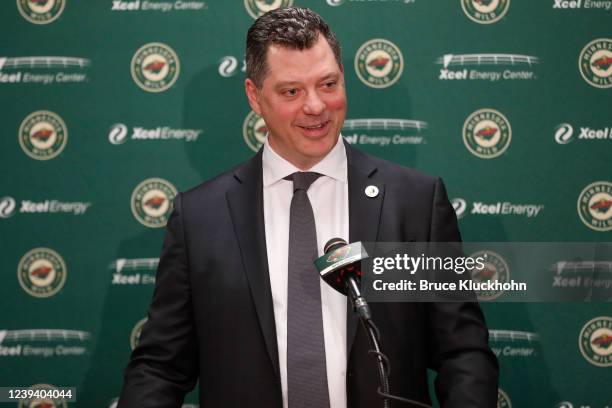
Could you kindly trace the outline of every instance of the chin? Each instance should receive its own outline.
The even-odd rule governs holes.
[[[310,146],[307,148],[302,150],[302,155],[311,159],[312,160],[317,162],[321,160],[332,150],[335,145],[335,143],[324,142],[316,146]]]

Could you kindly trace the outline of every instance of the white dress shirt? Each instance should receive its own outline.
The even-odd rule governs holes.
[[[275,319],[283,400],[283,407],[288,408],[287,389],[287,335],[288,261],[290,205],[292,198],[292,181],[283,178],[300,170],[280,156],[272,149],[266,139],[263,149],[262,161],[263,171],[263,191],[265,232],[271,289]],[[323,174],[310,187],[307,193],[313,209],[316,229],[319,256],[323,255],[323,247],[329,239],[338,237],[348,241],[349,230],[347,164],[346,152],[341,135],[336,144],[323,160],[307,171]],[[330,404],[330,408],[346,408],[346,368],[347,364],[346,329],[347,298],[321,280],[321,292],[322,314]]]

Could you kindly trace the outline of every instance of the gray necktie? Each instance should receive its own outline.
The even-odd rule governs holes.
[[[293,180],[293,197],[291,203],[290,214],[288,270],[287,352],[288,408],[330,408],[327,379],[321,303],[320,277],[313,263],[317,256],[317,238],[313,210],[307,195],[307,189],[321,174],[310,172],[296,172],[287,178]]]

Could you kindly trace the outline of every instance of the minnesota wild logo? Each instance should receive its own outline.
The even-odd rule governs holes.
[[[132,350],[134,350],[139,343],[140,337],[144,324],[147,322],[148,318],[145,317],[136,323],[131,332],[130,337],[130,345]]]
[[[255,19],[269,11],[280,8],[285,7],[289,7],[293,5],[293,0],[244,0],[244,4],[246,9],[250,16]]]
[[[585,81],[591,85],[598,88],[612,88],[612,39],[605,38],[601,38],[592,41],[583,48],[580,54],[578,62],[580,72]]]
[[[35,297],[44,298],[52,296],[59,292],[65,284],[67,272],[66,264],[61,256],[55,251],[48,248],[35,248],[26,253],[21,259],[18,265],[17,272],[19,282],[22,288],[29,294]]]
[[[464,12],[468,18],[477,23],[482,24],[491,24],[500,20],[508,11],[510,0],[461,0],[461,5]]]
[[[150,92],[161,92],[167,90],[177,81],[180,71],[180,63],[177,55],[171,47],[161,43],[149,43],[138,49],[132,59],[131,64],[131,73],[134,80],[139,87],[144,90]]]
[[[356,54],[354,64],[357,75],[362,82],[368,86],[375,88],[386,88],[392,85],[400,79],[403,70],[404,64],[402,53],[399,48],[393,43],[385,39],[372,39],[363,44],[358,50]]]
[[[173,209],[173,202],[174,198],[177,194],[177,190],[172,184],[165,180],[160,178],[150,178],[140,183],[133,191],[131,198],[131,207],[134,217],[142,224],[151,228],[157,228],[164,227]]]
[[[463,129],[463,136],[464,144],[471,153],[478,157],[485,159],[491,159],[499,156],[506,151],[510,144],[511,140],[511,128],[508,119],[502,114],[495,110],[486,108],[475,111],[466,119]]]
[[[18,408],[67,408],[67,403],[65,398],[53,398],[54,394],[59,396],[61,392],[56,386],[48,384],[35,384],[27,388],[33,391],[32,395],[36,395],[38,390],[38,394],[42,397],[36,397],[20,399],[18,403]]]
[[[583,223],[588,227],[594,230],[603,232],[612,230],[612,183],[605,181],[599,181],[591,184],[583,189],[579,196],[577,206],[578,213]]]
[[[255,152],[259,151],[262,145],[264,144],[268,129],[262,117],[251,111],[246,117],[243,123],[243,135],[245,142],[249,148]]]
[[[68,134],[66,125],[62,119],[56,114],[49,111],[42,110],[31,113],[23,120],[19,130],[19,143],[24,152],[30,157],[37,160],[49,160],[59,155],[64,149],[67,142]]]
[[[503,257],[495,252],[487,250],[476,252],[470,255],[470,258],[482,257],[484,266],[482,269],[472,269],[471,274],[471,280],[477,283],[484,282],[496,282],[505,283],[509,281],[510,275],[509,267]],[[487,301],[495,299],[502,295],[503,290],[475,290],[478,300]]]
[[[64,9],[66,0],[17,0],[17,7],[21,15],[28,21],[34,24],[47,24],[52,22],[60,16]]]
[[[608,316],[601,316],[593,319],[586,323],[580,332],[579,339],[579,348],[584,358],[591,364],[601,367],[608,367],[612,366],[612,317]]]
[[[505,393],[502,389],[498,388],[498,393],[497,408],[512,408],[512,405],[509,397],[506,392]]]

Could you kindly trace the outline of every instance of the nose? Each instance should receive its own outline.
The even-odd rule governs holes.
[[[306,99],[303,106],[303,110],[305,114],[310,115],[318,115],[322,114],[326,106],[324,101],[320,97],[316,91],[312,91],[307,93]]]

